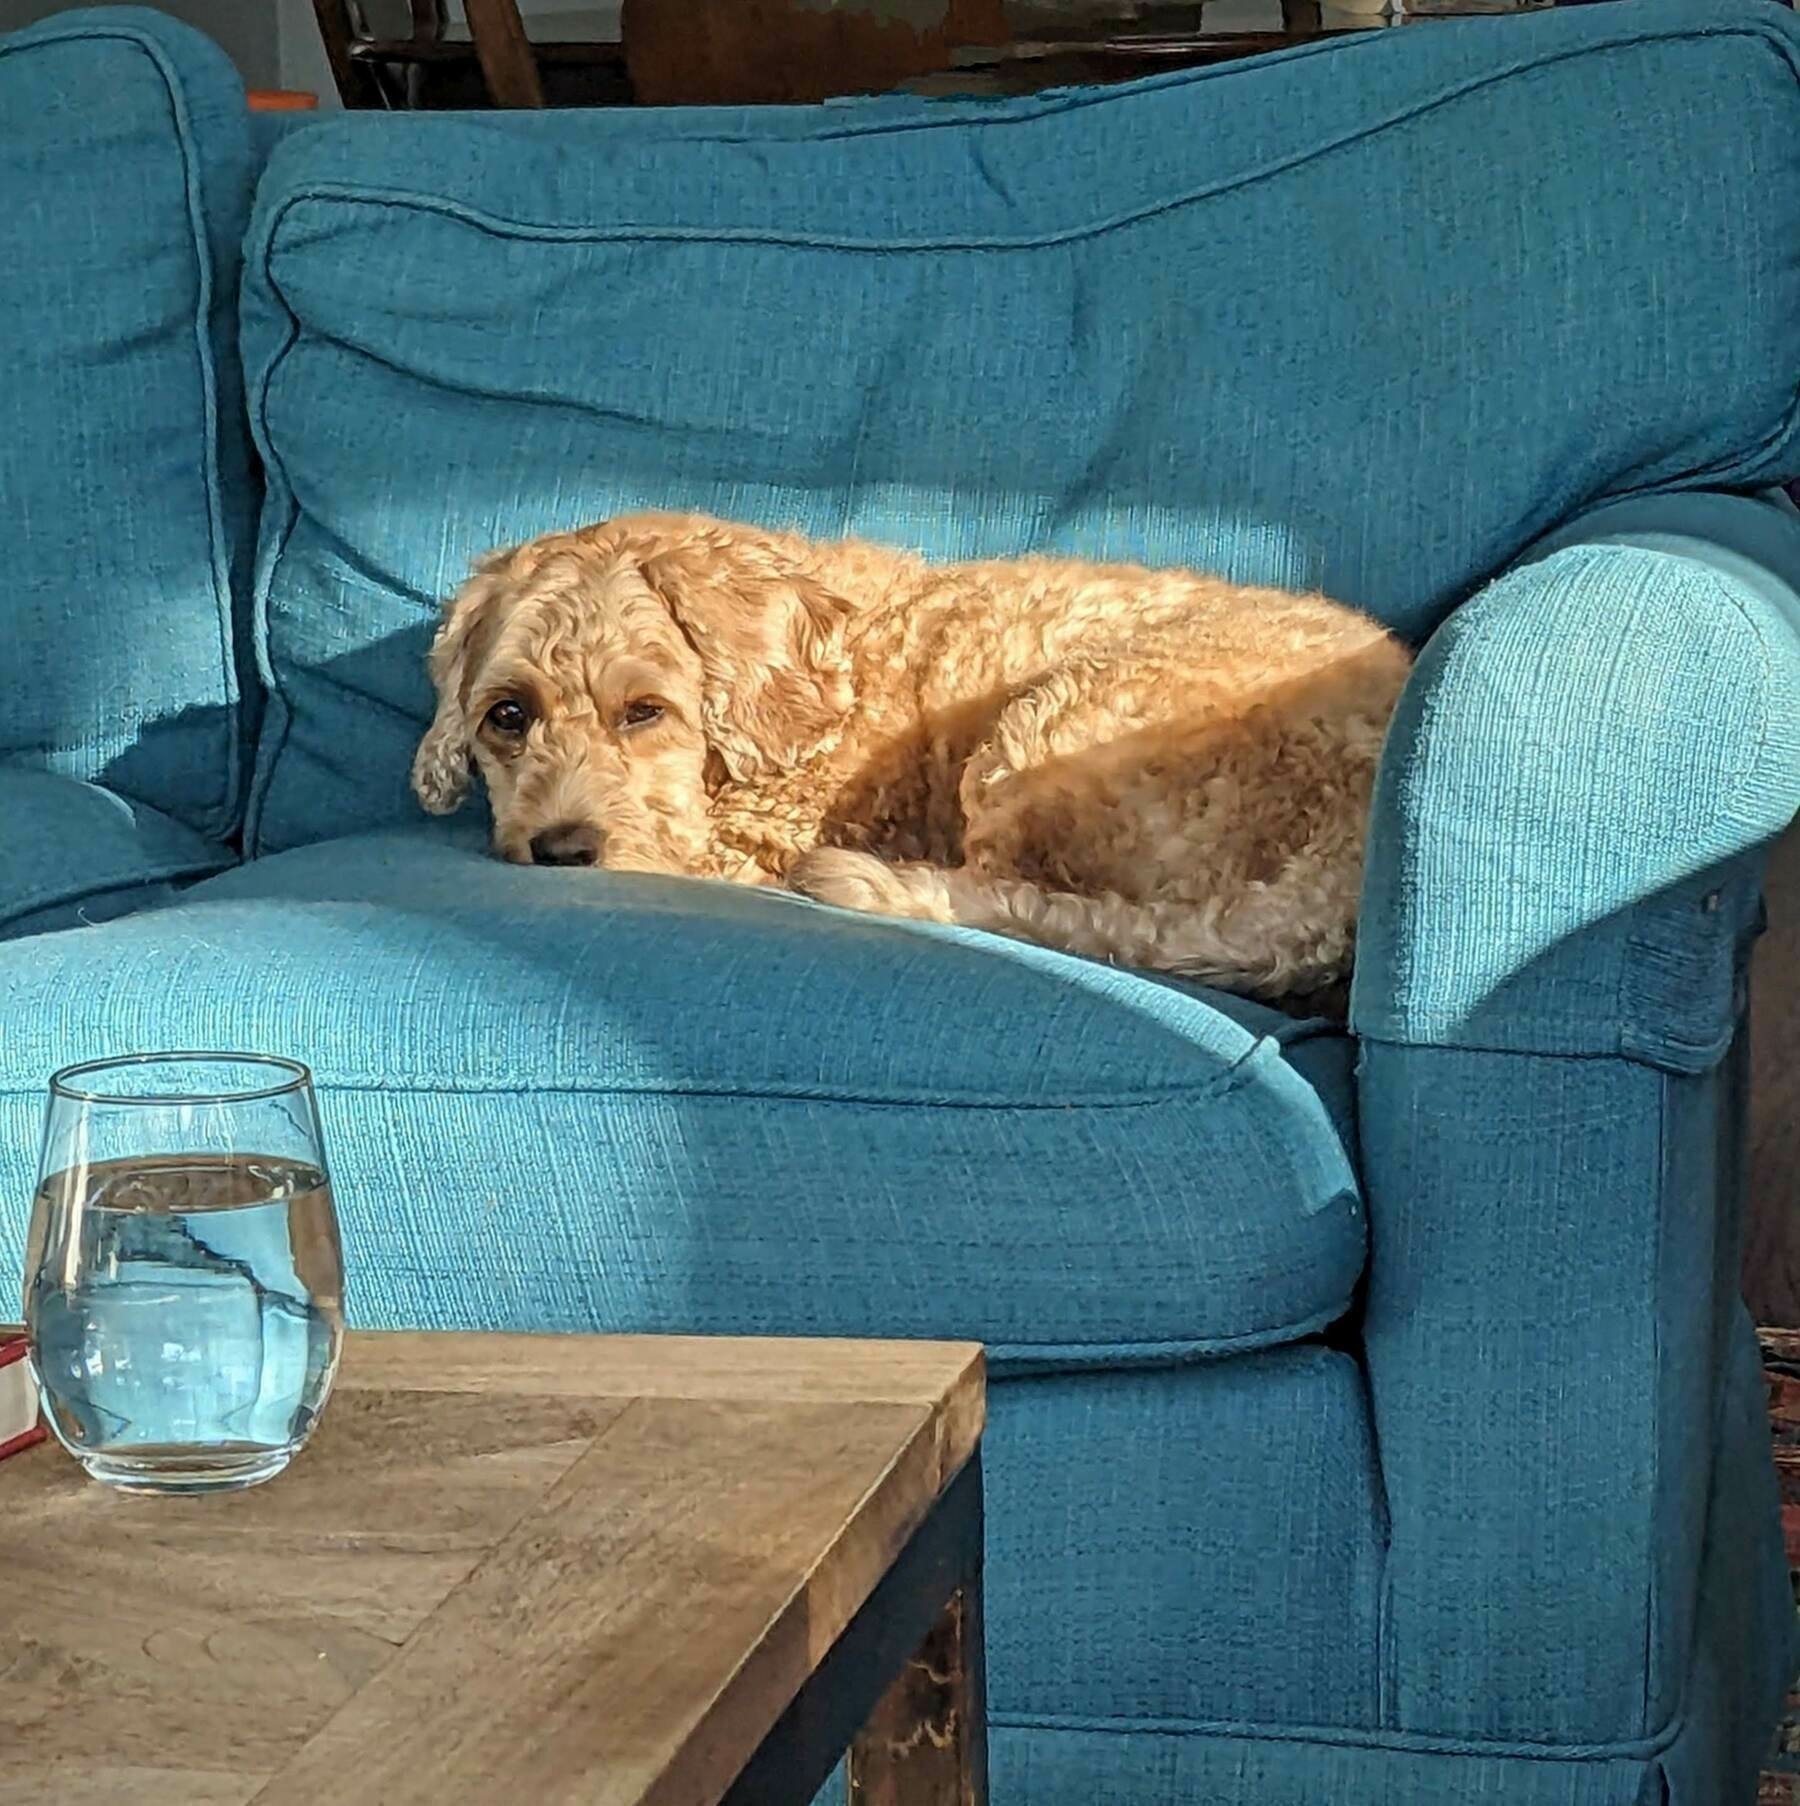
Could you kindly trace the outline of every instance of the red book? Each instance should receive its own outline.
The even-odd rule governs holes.
[[[26,1336],[0,1334],[0,1458],[16,1453],[46,1439],[48,1431],[39,1421],[39,1404],[36,1386],[25,1358],[28,1346]]]

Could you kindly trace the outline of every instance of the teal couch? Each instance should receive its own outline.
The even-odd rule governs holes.
[[[765,112],[345,117],[259,138],[223,60],[186,30],[136,10],[73,15],[0,42],[0,1012],[0,1274],[18,1271],[44,1076],[70,1058],[213,1044],[297,1054],[317,1071],[360,1324],[979,1337],[991,1352],[989,1617],[994,1795],[1002,1806],[1732,1806],[1747,1799],[1795,1652],[1756,1353],[1735,1286],[1744,1145],[1745,972],[1764,848],[1800,807],[1800,522],[1771,491],[1800,472],[1800,29],[1758,0],[1626,0],[1521,19],[1436,24],[1125,87],[986,105],[898,100]],[[965,932],[888,923],[725,887],[504,866],[483,855],[481,822],[426,823],[405,784],[430,699],[421,660],[438,602],[482,548],[626,508],[663,504],[893,539],[941,556],[1060,548],[1328,588],[1420,644],[1377,794],[1352,1030]]]

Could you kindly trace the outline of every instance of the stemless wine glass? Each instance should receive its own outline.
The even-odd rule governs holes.
[[[278,1474],[304,1442],[330,1391],[342,1342],[342,1258],[311,1077],[304,1065],[267,1055],[165,1053],[73,1065],[52,1077],[25,1266],[25,1311],[32,1361],[50,1427],[93,1478],[143,1492],[193,1492],[251,1485]]]

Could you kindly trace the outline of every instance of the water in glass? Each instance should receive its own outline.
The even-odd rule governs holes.
[[[34,1206],[25,1296],[34,1363],[51,1427],[96,1478],[156,1490],[193,1490],[250,1483],[276,1474],[304,1441],[330,1389],[342,1340],[341,1255],[330,1187],[314,1137],[312,1154],[242,1152],[203,1144],[233,1137],[194,1129],[217,1104],[186,1112],[192,1150],[156,1149],[46,1168]],[[138,1136],[167,1143],[182,1135]]]

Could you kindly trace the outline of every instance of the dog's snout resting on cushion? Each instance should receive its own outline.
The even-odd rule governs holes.
[[[486,557],[450,605],[430,654],[439,708],[415,758],[414,788],[429,811],[454,810],[478,769],[492,801],[497,850],[511,861],[673,873],[780,885],[847,907],[984,928],[1119,963],[1162,969],[1271,998],[1324,991],[1349,970],[1369,797],[1381,739],[1409,665],[1406,651],[1373,620],[1321,597],[1242,587],[1196,573],[1041,558],[945,565],[856,540],[828,544],[696,516],[644,514],[537,539]]]

